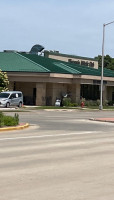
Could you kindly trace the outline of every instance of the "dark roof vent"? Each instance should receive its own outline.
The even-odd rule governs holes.
[[[37,54],[38,56],[39,51],[41,53],[44,49],[45,48],[41,45],[37,44],[33,46],[30,51],[30,54]]]

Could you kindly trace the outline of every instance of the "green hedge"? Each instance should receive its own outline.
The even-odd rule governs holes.
[[[13,116],[15,117],[9,116],[4,115],[1,111],[0,114],[0,127],[7,126],[15,126],[19,124],[19,116],[20,115],[16,114]]]
[[[71,102],[71,98],[63,98],[63,106],[70,106]]]
[[[99,106],[100,104],[100,100],[99,99],[97,100],[87,100],[83,98],[81,99],[79,103],[75,103],[77,102],[73,103],[71,100],[71,98],[64,98],[63,101],[63,106],[72,107],[74,107],[81,106],[81,102],[84,102],[84,106],[88,107],[93,106]],[[108,102],[106,99],[103,103],[103,106],[112,105],[114,105],[114,102]]]

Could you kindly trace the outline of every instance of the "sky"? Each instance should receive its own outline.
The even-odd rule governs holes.
[[[38,44],[45,46],[45,50],[56,50],[61,53],[87,57],[94,57],[102,54],[103,27],[103,24],[114,21],[114,0],[0,0],[0,51],[9,50],[25,51],[29,52],[33,45]],[[104,53],[109,55],[114,58],[114,23],[111,24],[106,26],[105,29],[105,49]]]

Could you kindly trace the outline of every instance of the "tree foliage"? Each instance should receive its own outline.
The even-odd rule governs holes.
[[[114,70],[114,58],[113,58],[108,55],[104,56],[104,67],[109,69]],[[94,58],[98,60],[98,66],[101,67],[102,65],[102,57],[103,56],[99,55],[96,57]]]
[[[6,72],[2,72],[0,69],[0,92],[2,91],[6,91],[9,89],[7,88],[9,83],[7,73]]]

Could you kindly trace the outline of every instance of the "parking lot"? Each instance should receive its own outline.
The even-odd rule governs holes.
[[[113,117],[113,111],[93,111],[59,110],[38,110],[34,109],[26,112],[19,112],[20,122],[26,122],[30,123],[30,127],[23,130],[4,132],[0,132],[0,196],[1,200],[5,200],[10,199],[15,200],[37,200],[35,199],[45,200],[49,199],[60,200],[91,200],[89,199],[98,200],[106,200],[108,199],[113,200],[114,170],[114,159],[113,155],[114,151],[114,123],[110,123],[94,121],[91,121],[90,118],[102,117]],[[14,112],[7,112],[8,115],[14,115]]]

